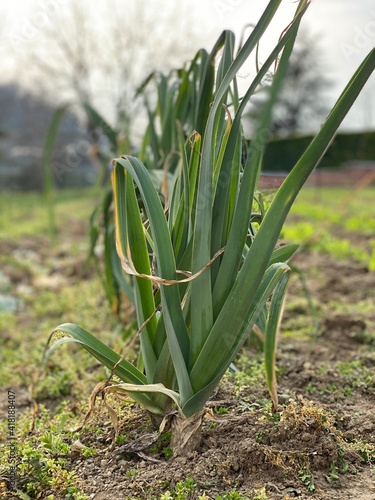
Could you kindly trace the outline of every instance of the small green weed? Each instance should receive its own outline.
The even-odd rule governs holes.
[[[349,389],[354,389],[373,390],[375,382],[375,377],[372,370],[366,366],[359,360],[355,360],[350,362],[337,362],[337,368],[340,374],[345,377],[348,383]]]
[[[57,456],[61,455],[66,456],[70,451],[70,446],[66,443],[64,443],[61,434],[55,434],[51,431],[47,431],[40,437],[40,441],[43,445],[45,449],[49,451],[53,455],[57,455]]]
[[[334,461],[330,463],[329,473],[324,476],[328,482],[337,481],[340,479],[340,474],[345,474],[348,470],[348,464],[345,458],[345,450],[339,445],[338,452],[338,458],[337,462]]]
[[[257,489],[253,491],[253,493],[251,497],[245,497],[239,494],[238,492],[234,491],[228,493],[224,493],[224,494],[219,496],[215,496],[215,500],[266,500],[267,496],[265,488],[260,488],[262,489]]]
[[[251,392],[253,388],[261,386],[264,382],[264,365],[260,356],[255,357],[255,359],[249,359],[248,356],[240,356],[235,364],[239,371],[234,374],[228,374],[225,376],[230,382],[233,387],[233,391],[237,397],[240,397]]]
[[[194,489],[197,486],[193,478],[189,477],[183,482],[178,482],[175,487],[172,491],[167,491],[160,496],[160,500],[186,500],[190,499]]]
[[[128,435],[118,434],[115,439],[115,442],[118,444],[123,444],[128,442],[129,438],[129,436]]]
[[[330,468],[329,473],[324,476],[328,482],[337,481],[339,478],[339,474],[336,466],[334,462],[333,461],[330,465]]]
[[[312,384],[308,384],[305,389],[307,394],[313,394],[318,392],[318,391],[317,387]]]
[[[356,441],[353,443],[351,443],[351,447],[360,455],[362,459],[364,464],[369,464],[374,467],[375,461],[375,446],[374,444],[362,441]]]
[[[300,469],[298,473],[298,477],[311,493],[315,492],[316,487],[315,486],[313,477],[310,472],[305,469]]]
[[[229,412],[229,410],[227,408],[223,407],[214,407],[214,411],[216,414],[221,415],[228,414]]]
[[[169,431],[160,436],[150,449],[151,452],[155,454],[162,454],[166,459],[170,459],[171,458],[173,454],[172,450],[170,446],[171,435],[171,431]]]
[[[212,498],[204,493],[193,497],[194,491],[198,487],[193,478],[189,477],[183,482],[178,482],[173,490],[168,490],[159,497],[159,500],[189,500],[193,498],[197,498],[197,500],[211,500]],[[266,500],[267,496],[265,488],[253,490],[252,496],[244,496],[234,490],[229,492],[225,492],[214,497],[214,500]]]
[[[135,469],[130,469],[125,472],[125,476],[129,479],[131,479],[135,477],[139,474],[139,471]]]
[[[82,450],[82,456],[86,458],[89,458],[97,455],[98,452],[97,449],[91,447],[89,448],[87,447]]]
[[[256,442],[261,444],[265,442],[266,438],[266,434],[262,431],[258,431],[255,436],[256,440]]]

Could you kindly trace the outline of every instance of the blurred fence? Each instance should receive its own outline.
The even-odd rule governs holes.
[[[318,168],[340,168],[348,162],[375,162],[375,132],[362,132],[360,133],[343,133],[337,134],[332,143],[325,153],[320,163]],[[273,140],[267,145],[263,161],[263,170],[266,172],[288,172],[294,165],[302,155],[312,140],[314,136],[300,136]]]
[[[360,183],[366,185],[375,185],[375,162],[369,162],[353,161],[345,164],[339,168],[318,168],[311,174],[305,186],[313,186],[317,187],[322,186],[354,186]],[[261,177],[259,185],[259,189],[276,189],[281,185],[287,174],[284,172],[264,172]]]

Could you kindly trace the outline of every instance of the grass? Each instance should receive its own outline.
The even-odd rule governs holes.
[[[333,395],[336,401],[340,401],[351,396],[355,393],[370,394],[374,392],[375,386],[375,376],[372,367],[368,365],[368,361],[364,362],[361,360],[356,359],[349,361],[338,361],[334,363],[328,363],[322,362],[319,366],[315,368],[314,383],[306,385],[306,392],[309,394],[319,394],[324,396]],[[364,343],[365,348],[370,351],[369,346],[372,342]],[[332,382],[327,383],[328,379]]]
[[[35,367],[40,365],[49,331],[53,328],[55,322],[66,316],[73,318],[84,315],[86,319],[98,333],[101,337],[110,338],[117,324],[110,312],[101,303],[102,299],[98,293],[101,289],[99,280],[95,277],[89,281],[82,281],[78,285],[62,287],[57,295],[55,291],[41,290],[36,297],[25,297],[25,312],[20,314],[14,314],[7,312],[0,312],[0,316],[3,329],[3,345],[1,356],[3,363],[0,375],[0,384],[7,384],[11,378],[14,385],[26,384],[35,371]],[[46,397],[66,395],[70,392],[67,388],[72,385],[78,371],[80,379],[83,375],[86,369],[95,364],[89,356],[75,349],[69,351],[65,348],[53,361],[54,368],[49,369],[43,376],[38,392],[43,393]],[[28,359],[28,364],[23,364],[24,359]],[[74,385],[79,386],[78,380]]]
[[[80,492],[74,473],[66,471],[66,465],[70,449],[68,442],[74,441],[74,433],[66,430],[65,425],[68,419],[70,424],[77,420],[64,403],[56,411],[54,415],[44,407],[40,405],[37,419],[31,409],[21,414],[17,422],[17,432],[19,436],[28,436],[27,439],[19,439],[17,443],[18,469],[18,476],[23,484],[18,497],[22,500],[28,500],[32,498],[39,498],[41,494],[46,495],[42,498],[52,498],[57,494],[64,494],[66,498],[77,500],[87,500],[87,496]],[[5,469],[9,453],[7,448],[0,458],[0,467]],[[5,439],[5,427],[3,424],[0,429],[1,440]],[[32,423],[35,428],[34,432],[30,432]]]
[[[375,208],[373,202],[374,189],[370,187],[366,188],[361,191],[360,196],[353,198],[349,198],[350,194],[350,189],[337,187],[338,188],[305,188],[300,194],[291,210],[291,216],[296,215],[307,217],[311,220],[323,222],[328,220],[330,223],[337,224],[351,230],[367,233],[371,233],[375,228],[374,220]],[[353,224],[354,219],[358,221],[358,225]],[[349,219],[350,223],[346,223]]]
[[[298,243],[320,252],[332,255],[338,259],[344,259],[351,258],[357,262],[365,265],[370,270],[375,270],[375,245],[371,238],[375,229],[375,205],[373,201],[375,193],[373,188],[369,187],[362,190],[354,197],[350,198],[350,190],[342,188],[304,189],[297,198],[282,233],[283,237],[290,242]]]
[[[45,207],[45,202],[41,193],[29,192],[31,193],[17,193],[1,192],[0,201],[0,238],[5,238],[11,234],[13,240],[22,236],[39,234],[40,235],[48,235],[49,227],[48,213]],[[84,220],[88,220],[97,203],[97,191],[92,188],[86,188],[84,189],[74,189],[56,191],[55,198],[55,211],[57,226],[60,227],[65,224],[70,220],[78,218]]]
[[[44,369],[41,362],[49,333],[55,324],[68,316],[75,322],[84,315],[85,319],[101,338],[106,339],[117,349],[124,330],[113,317],[102,294],[101,283],[94,271],[90,270],[89,279],[72,277],[56,290],[46,285],[33,290],[32,295],[16,290],[14,283],[6,292],[21,297],[24,307],[18,312],[0,311],[0,326],[2,341],[0,357],[0,387],[15,387],[20,411],[17,426],[19,468],[18,476],[22,491],[18,494],[20,499],[38,498],[42,492],[48,498],[47,492],[78,500],[87,500],[86,496],[81,493],[74,474],[66,471],[66,461],[70,451],[70,443],[74,441],[74,434],[63,427],[69,421],[68,428],[77,427],[82,421],[82,416],[87,410],[88,396],[98,380],[105,379],[106,374],[103,368],[98,366],[89,355],[76,348],[70,349],[63,348],[55,359]],[[60,233],[58,244],[54,248],[44,237],[48,232],[48,221],[43,198],[37,193],[3,193],[0,199],[1,224],[0,229],[0,244],[11,244],[23,249],[22,253],[1,253],[0,262],[5,272],[16,273],[22,283],[22,277],[28,282],[35,283],[39,277],[51,275],[58,260],[64,259],[64,251],[70,257],[85,256],[88,249],[87,221],[96,202],[95,193],[90,189],[58,192],[56,198],[56,212]],[[39,406],[37,419],[33,410],[22,411],[22,404],[27,404],[31,396]],[[26,252],[28,243],[32,242],[33,251],[38,257],[40,251],[44,257],[39,260],[28,260]],[[6,439],[6,419],[2,418],[0,429],[0,439],[3,444]],[[7,451],[0,456],[0,471],[7,468]],[[74,413],[62,402],[66,399],[74,403]],[[72,225],[77,224],[78,231],[72,233]]]

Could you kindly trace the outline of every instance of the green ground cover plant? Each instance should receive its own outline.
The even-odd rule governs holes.
[[[112,185],[114,198],[116,247],[124,271],[132,277],[137,316],[140,350],[136,366],[78,325],[69,323],[55,327],[48,355],[64,342],[77,342],[109,369],[110,375],[97,392],[128,394],[152,413],[164,417],[162,429],[172,426],[172,446],[175,456],[186,453],[194,447],[196,433],[201,424],[203,408],[254,327],[262,326],[266,378],[275,411],[277,407],[275,360],[276,337],[290,269],[287,262],[296,249],[295,245],[275,248],[286,217],[298,193],[324,153],[337,129],[374,69],[375,51],[370,52],[344,90],[319,132],[276,193],[264,217],[254,212],[254,199],[272,110],[282,83],[301,19],[308,7],[309,1],[300,0],[294,18],[258,72],[244,96],[239,97],[235,79],[242,65],[255,49],[282,2],[271,0],[255,28],[236,54],[234,35],[225,31],[217,43],[223,53],[216,75],[215,94],[203,133],[194,132],[186,139],[178,123],[175,133],[179,143],[179,167],[170,196],[162,202],[147,167],[135,156],[122,156],[113,161]],[[244,165],[242,161],[241,117],[247,103],[277,58],[277,66],[262,115]]]

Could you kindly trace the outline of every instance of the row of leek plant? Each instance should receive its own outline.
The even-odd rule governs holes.
[[[181,158],[180,139],[176,125],[177,121],[185,138],[194,130],[202,134],[205,128],[211,104],[213,100],[216,80],[215,66],[225,44],[225,34],[221,34],[210,53],[203,48],[198,51],[192,61],[166,75],[160,72],[155,72],[149,75],[136,91],[135,98],[142,98],[147,118],[147,125],[142,137],[137,156],[149,171],[154,183],[165,203],[168,198]],[[112,310],[119,316],[124,295],[134,303],[134,294],[132,284],[128,278],[123,275],[116,249],[114,230],[113,195],[111,188],[104,194],[101,202],[92,214],[90,225],[91,246],[90,255],[102,277],[102,283]],[[91,120],[99,126],[107,136],[115,155],[124,153],[118,141],[119,133],[112,129],[92,107],[84,105]],[[96,251],[99,241],[104,247],[104,255],[98,257]]]
[[[167,75],[160,72],[153,72],[144,81],[135,92],[134,99],[143,101],[142,108],[147,117],[147,123],[138,147],[134,147],[128,137],[124,137],[122,131],[111,126],[105,118],[87,102],[66,104],[57,109],[51,123],[45,143],[43,168],[46,202],[52,235],[56,232],[55,227],[53,204],[53,175],[51,167],[54,146],[60,123],[73,104],[83,108],[91,125],[107,138],[108,148],[99,150],[102,170],[98,176],[98,182],[106,183],[109,160],[120,154],[130,154],[137,150],[137,155],[149,170],[155,185],[163,196],[167,196],[175,172],[180,161],[179,140],[175,125],[178,120],[186,138],[192,130],[204,131],[215,88],[215,65],[223,47],[224,35],[220,35],[210,54],[203,48],[198,51],[192,61],[186,64],[182,68],[170,71]],[[113,196],[111,190],[105,187],[101,201],[90,218],[90,258],[96,265],[108,300],[113,311],[119,315],[123,293],[134,302],[134,293],[129,279],[123,276],[116,250],[114,232]],[[97,250],[102,244],[104,248],[103,255]],[[94,152],[99,147],[95,143]]]
[[[134,293],[139,329],[140,351],[136,367],[82,328],[74,324],[62,324],[54,331],[65,336],[56,340],[52,333],[50,353],[63,342],[77,341],[121,380],[119,384],[109,380],[103,386],[103,392],[125,392],[151,412],[161,415],[168,413],[172,404],[179,410],[173,419],[174,443],[186,444],[199,426],[204,406],[255,325],[262,329],[267,383],[275,409],[277,405],[275,366],[276,335],[290,270],[286,262],[296,248],[288,246],[274,250],[282,227],[295,198],[328,146],[337,129],[374,69],[375,50],[370,53],[351,79],[317,135],[278,190],[256,233],[252,226],[253,201],[259,175],[266,134],[274,103],[283,80],[300,22],[310,2],[300,0],[295,16],[274,49],[259,70],[243,97],[239,100],[235,79],[240,68],[257,46],[280,5],[281,0],[271,0],[256,26],[236,55],[234,51],[235,39],[232,33],[224,32],[222,36],[223,55],[216,74],[215,94],[203,133],[194,133],[186,141],[180,124],[176,130],[181,158],[178,175],[167,207],[163,206],[148,170],[140,160],[129,155],[115,159],[112,180],[115,211],[115,229],[117,250],[122,267],[134,280]],[[278,59],[277,68],[245,165],[241,165],[241,117],[246,105],[268,70]],[[231,111],[226,105],[230,101]]]

